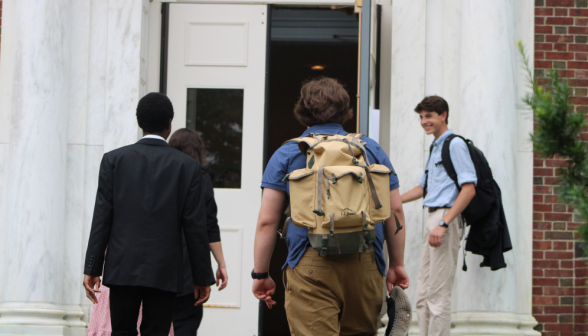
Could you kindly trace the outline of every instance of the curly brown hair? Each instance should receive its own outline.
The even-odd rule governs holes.
[[[205,146],[198,132],[186,128],[182,128],[174,132],[170,138],[169,145],[178,150],[194,158],[199,161],[204,166],[206,162],[205,151]]]
[[[448,123],[449,114],[449,110],[448,103],[442,97],[436,96],[428,96],[423,99],[416,107],[414,110],[415,112],[419,113],[422,111],[435,112],[440,115],[444,112],[447,112],[447,116],[445,122]]]
[[[350,107],[350,98],[346,90],[336,79],[325,77],[307,81],[301,88],[300,97],[294,108],[294,114],[297,120],[305,126],[310,126],[327,123],[335,123],[342,124],[349,120],[353,115],[353,111]]]

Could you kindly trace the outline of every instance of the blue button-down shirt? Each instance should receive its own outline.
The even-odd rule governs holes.
[[[264,172],[261,188],[270,188],[285,191],[289,194],[289,186],[287,182],[282,180],[287,173],[306,167],[306,156],[302,154],[296,143],[287,143],[276,151],[271,158]],[[288,255],[286,263],[283,267],[289,266],[293,269],[297,264],[310,245],[308,237],[308,229],[295,226],[290,220],[287,233],[286,242],[288,249]],[[373,140],[365,136],[360,139],[367,143],[366,148],[367,153],[370,163],[375,163],[384,165],[394,171],[391,162],[380,146]],[[382,249],[384,240],[383,222],[375,225],[377,233],[376,238],[373,245],[377,263],[380,270],[384,275],[385,271],[385,262]],[[344,131],[341,125],[334,123],[330,123],[312,126],[305,131],[301,136],[306,136],[311,133],[332,134],[338,134],[345,135],[349,133]],[[390,191],[399,187],[399,182],[396,174],[390,174]]]
[[[454,133],[450,128],[434,141],[432,151],[425,170],[428,170],[427,194],[424,200],[424,206],[431,207],[452,207],[459,193],[459,191],[454,182],[448,175],[442,163],[441,155],[443,143],[448,136]],[[466,144],[461,138],[454,138],[450,144],[450,157],[458,177],[458,182],[461,187],[465,183],[477,183],[476,171]],[[419,184],[424,188],[426,176],[424,172],[419,180]]]

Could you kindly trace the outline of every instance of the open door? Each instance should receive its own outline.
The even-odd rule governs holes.
[[[378,122],[374,120],[370,123],[370,114],[374,115],[373,110],[378,107],[376,103],[379,89],[379,53],[378,46],[379,44],[380,20],[378,20],[378,6],[374,0],[356,0],[355,10],[359,15],[359,40],[358,63],[358,85],[357,104],[358,108],[357,121],[357,132],[361,133],[368,136],[380,134],[374,130],[370,133],[370,124],[372,127],[378,127]],[[374,140],[379,142],[379,138]]]
[[[204,307],[204,318],[199,330],[200,335],[258,335],[258,302],[251,293],[252,280],[249,273],[253,266],[253,244],[257,217],[261,202],[260,180],[262,175],[263,154],[265,67],[267,5],[182,4],[172,2],[169,6],[169,20],[167,74],[167,93],[175,109],[175,116],[172,124],[173,130],[185,127],[199,131],[206,145],[206,158],[208,167],[217,172],[213,182],[218,210],[218,217],[223,247],[229,274],[229,285],[221,293],[213,286],[210,299]]]

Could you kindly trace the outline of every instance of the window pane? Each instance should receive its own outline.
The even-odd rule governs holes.
[[[242,142],[243,110],[243,89],[199,89],[189,88],[187,96],[187,110],[186,127],[199,132],[206,146],[206,165],[217,173],[212,181],[215,188],[241,188]]]

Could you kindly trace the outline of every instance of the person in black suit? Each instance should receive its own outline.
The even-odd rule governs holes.
[[[165,140],[170,135],[173,110],[171,102],[165,95],[158,93],[149,93],[139,101],[136,115],[144,137],[135,144],[123,147],[104,154],[100,168],[98,190],[84,268],[84,286],[88,297],[92,302],[97,303],[95,293],[100,287],[100,275],[104,274],[103,281],[110,289],[110,303],[112,335],[138,335],[136,326],[141,302],[143,306],[143,316],[140,331],[143,336],[168,335],[172,322],[176,293],[183,291],[184,275],[182,244],[182,229],[185,235],[187,251],[190,261],[196,306],[208,301],[211,286],[214,282],[209,254],[205,208],[202,184],[202,170],[197,160],[169,146]]]

